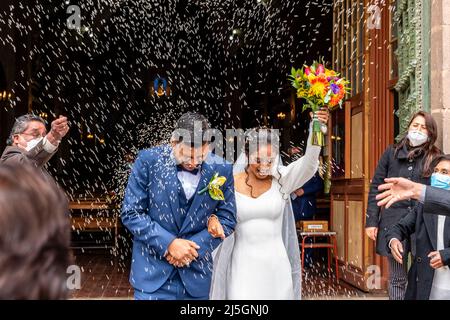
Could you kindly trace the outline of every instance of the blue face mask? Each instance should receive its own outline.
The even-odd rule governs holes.
[[[431,186],[444,189],[450,190],[450,176],[441,174],[439,173],[433,173],[431,177]]]

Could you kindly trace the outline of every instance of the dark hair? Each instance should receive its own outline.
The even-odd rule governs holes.
[[[443,154],[436,156],[432,162],[431,166],[431,170],[434,170],[438,164],[442,161],[450,161],[450,154]]]
[[[29,122],[33,121],[37,121],[42,123],[46,126],[46,122],[40,117],[32,114],[26,114],[16,118],[10,134],[7,140],[7,145],[12,145],[13,141],[14,135],[22,133],[27,129]]]
[[[248,183],[249,181],[248,165],[250,164],[250,152],[254,150],[250,150],[250,143],[256,143],[257,150],[259,150],[259,147],[262,146],[272,145],[273,142],[277,143],[279,141],[274,141],[273,138],[278,138],[278,136],[273,134],[272,130],[267,127],[259,127],[251,129],[246,135],[245,138],[244,150],[247,157],[247,165],[245,168],[246,177],[245,184],[251,188],[250,194],[252,198],[256,198],[253,195],[253,187]],[[280,182],[280,192],[285,196],[289,196],[282,191],[282,187]],[[280,176],[279,168],[277,166],[277,170]],[[279,154],[279,149],[275,151]]]
[[[425,117],[425,124],[427,128],[429,140],[424,144],[420,146],[416,147],[411,147],[407,157],[410,159],[423,155],[424,159],[423,168],[423,177],[430,177],[432,173],[432,168],[431,163],[435,157],[441,154],[441,150],[434,145],[437,139],[438,131],[436,122],[432,116],[428,113],[423,111],[419,111],[413,115],[408,125],[408,129],[414,120],[419,116]],[[395,149],[395,157],[399,151],[405,146],[409,147],[409,140],[406,133],[405,137],[396,144],[394,145]]]
[[[71,262],[70,243],[70,227],[68,215],[68,204],[67,199],[50,177],[44,177],[43,173],[34,167],[25,164],[15,165],[6,164],[0,166],[0,299],[63,299],[67,298],[66,277],[66,271]]]
[[[208,130],[210,129],[210,125],[207,119],[202,115],[198,113],[193,112],[189,112],[182,115],[176,122],[175,129],[172,135],[172,141],[182,142],[191,146],[192,147],[198,147],[205,144],[210,142],[210,138],[208,134]]]

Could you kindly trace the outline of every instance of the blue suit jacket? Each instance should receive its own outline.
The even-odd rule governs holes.
[[[121,216],[122,222],[134,236],[130,282],[135,289],[151,293],[160,288],[167,280],[175,268],[167,262],[164,256],[169,245],[176,238],[188,239],[197,243],[200,247],[198,251],[199,257],[187,267],[179,268],[180,276],[189,294],[196,297],[208,296],[212,272],[212,251],[220,244],[221,240],[213,238],[207,231],[207,220],[211,214],[217,215],[227,236],[233,232],[236,222],[236,207],[234,191],[234,181],[232,171],[232,166],[213,154],[209,154],[207,159],[202,165],[201,177],[197,191],[205,187],[216,172],[228,179],[222,187],[226,201],[217,201],[212,199],[207,192],[200,195],[196,192],[190,208],[182,224],[180,217],[178,190],[181,186],[177,177],[176,164],[171,156],[172,147],[165,145],[145,150],[140,152],[133,167],[126,190]]]

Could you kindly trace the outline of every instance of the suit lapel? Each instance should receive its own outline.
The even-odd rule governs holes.
[[[450,245],[450,217],[448,216],[446,216],[444,228],[444,245],[445,247],[449,247]]]
[[[435,251],[437,247],[437,225],[438,215],[434,214],[430,214],[424,213],[423,216],[424,222],[428,232],[427,231],[430,240],[434,249]]]
[[[195,192],[193,196],[194,197],[191,205],[184,221],[182,227],[180,231],[183,231],[189,224],[195,215],[199,207],[204,201],[205,197],[209,196],[208,190],[199,196],[198,192],[207,186],[210,181],[213,174],[214,169],[212,165],[209,165],[206,160],[202,165],[201,176],[199,183]]]
[[[179,205],[179,188],[181,188],[177,175],[176,165],[174,160],[169,154],[169,156],[166,162],[166,168],[165,173],[167,173],[167,177],[162,179],[168,181],[165,185],[165,189],[167,193],[168,200],[171,207],[171,212],[179,230],[181,227],[181,219]]]

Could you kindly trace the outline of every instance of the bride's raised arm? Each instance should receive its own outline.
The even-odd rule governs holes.
[[[272,174],[277,177],[282,187],[282,191],[288,194],[293,192],[301,187],[314,176],[318,168],[321,148],[320,146],[314,146],[311,144],[312,126],[310,123],[309,134],[307,141],[307,146],[305,154],[300,158],[287,166],[279,166],[277,171]]]

